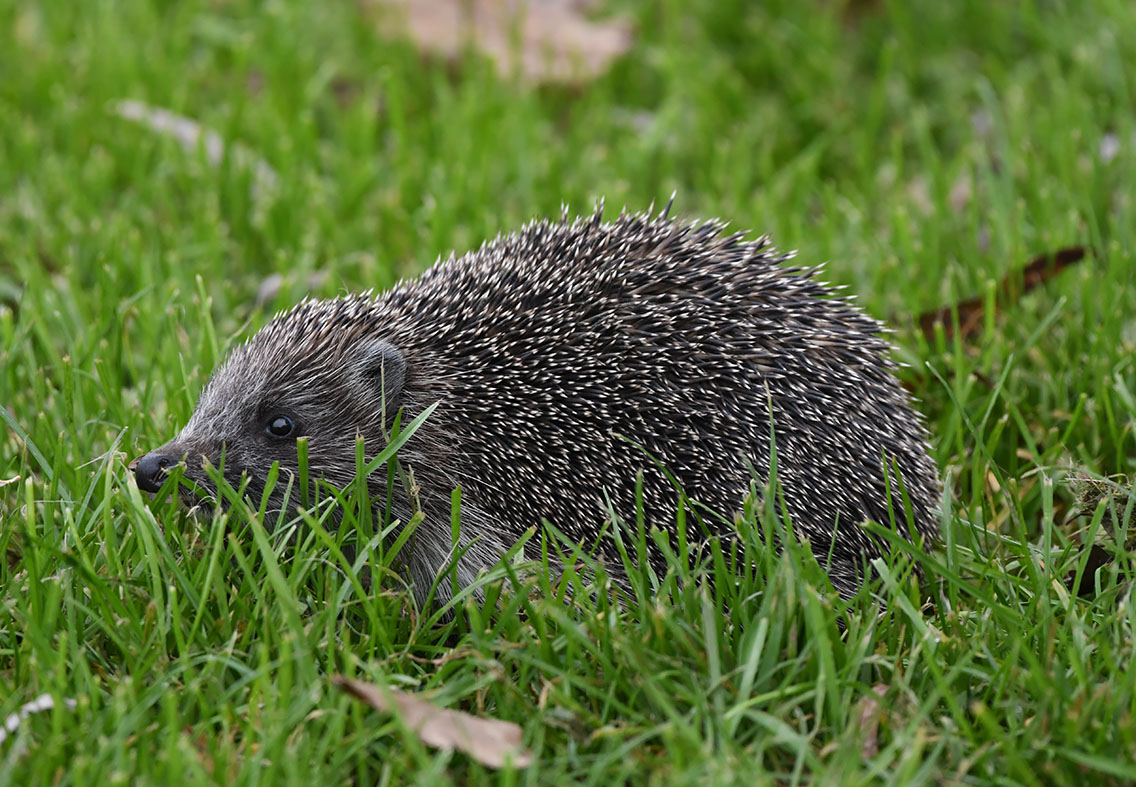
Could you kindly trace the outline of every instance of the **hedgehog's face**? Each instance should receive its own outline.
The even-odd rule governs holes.
[[[383,431],[398,408],[406,367],[401,352],[383,340],[365,337],[331,349],[320,347],[321,354],[302,354],[303,348],[293,346],[286,356],[278,351],[279,337],[266,331],[238,349],[218,368],[207,385],[189,422],[172,441],[140,458],[134,465],[138,486],[147,491],[159,491],[168,470],[184,460],[184,478],[191,481],[179,491],[184,502],[191,506],[219,496],[206,466],[219,468],[227,482],[236,489],[247,479],[247,495],[259,505],[271,467],[278,462],[281,473],[270,497],[269,510],[282,509],[289,480],[298,481],[298,439],[308,439],[308,475],[312,483],[322,478],[341,488],[355,478],[355,440],[361,434],[368,458],[383,449]],[[292,501],[299,500],[299,490],[293,490]]]

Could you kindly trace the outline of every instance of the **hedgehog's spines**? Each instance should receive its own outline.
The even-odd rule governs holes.
[[[644,472],[644,510],[653,525],[664,528],[674,522],[674,497],[664,475],[612,432],[628,435],[672,471],[692,498],[724,514],[737,510],[750,483],[749,464],[761,475],[769,471],[771,428],[775,430],[780,480],[796,530],[836,557],[832,580],[847,593],[863,559],[880,556],[884,547],[856,526],[863,520],[890,521],[883,489],[897,479],[878,457],[894,456],[912,501],[915,531],[933,536],[939,485],[922,424],[894,375],[883,326],[858,308],[851,297],[820,279],[823,266],[792,267],[793,252],[777,251],[766,234],[750,240],[721,221],[680,221],[670,216],[674,195],[665,207],[603,220],[602,200],[591,215],[531,221],[461,257],[441,258],[428,272],[378,295],[372,291],[325,300],[305,298],[235,350],[216,373],[179,441],[204,454],[226,441],[231,465],[263,479],[273,458],[286,469],[288,458],[246,441],[247,419],[264,417],[264,408],[285,408],[308,426],[311,471],[342,487],[352,483],[355,433],[364,434],[369,453],[385,444],[382,395],[396,399],[406,421],[436,402],[439,406],[400,453],[400,460],[414,469],[424,516],[410,554],[414,580],[424,584],[447,562],[450,549],[450,491],[463,486],[463,539],[472,545],[458,572],[464,583],[545,517],[575,540],[598,534],[605,496],[622,511],[635,512],[635,474]],[[394,386],[384,392],[359,356],[377,348],[399,364]],[[376,499],[386,499],[385,472],[372,477]],[[663,551],[651,544],[649,558],[665,572]],[[600,552],[618,565],[619,555],[605,546]],[[405,522],[414,512],[394,512]]]

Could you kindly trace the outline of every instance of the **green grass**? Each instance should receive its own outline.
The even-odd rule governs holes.
[[[0,748],[0,783],[598,783],[922,782],[1075,784],[1136,781],[1133,559],[1117,547],[1086,598],[1065,591],[1065,577],[1088,564],[1074,531],[1111,528],[1111,510],[1068,524],[1069,472],[1131,473],[1136,419],[1136,6],[1126,0],[1003,2],[700,2],[614,3],[636,20],[636,48],[603,78],[579,89],[522,87],[472,55],[454,68],[423,61],[411,45],[381,38],[364,3],[0,2],[0,480],[0,544],[0,719],[44,692],[78,704],[29,717]],[[684,568],[641,583],[622,609],[537,575],[530,594],[489,592],[486,604],[460,600],[450,618],[414,606],[389,573],[372,592],[345,578],[342,543],[378,544],[366,516],[331,534],[308,515],[290,546],[252,511],[191,521],[178,506],[139,494],[125,465],[178,430],[225,347],[301,296],[381,287],[565,203],[585,213],[603,196],[610,211],[665,202],[674,190],[679,214],[718,217],[772,235],[893,324],[904,377],[919,397],[950,492],[942,546],[924,557],[921,591],[901,553],[856,600],[841,602],[798,548],[779,556],[757,548],[760,518],[751,516],[749,564],[711,564],[715,590]],[[389,716],[364,709],[329,685],[336,672],[430,693],[438,703],[521,723],[537,764],[504,774],[422,746]],[[984,292],[1033,255],[1071,244],[1090,244],[1097,256],[1004,308],[990,331],[968,341],[924,340],[913,324],[922,311]],[[256,197],[251,169],[234,155],[218,166],[110,110],[129,97],[196,118],[276,169],[278,188]],[[865,744],[875,693],[881,691],[877,751]],[[279,272],[280,290],[258,305],[260,283]]]

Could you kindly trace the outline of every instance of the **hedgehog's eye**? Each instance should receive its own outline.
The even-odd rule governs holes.
[[[296,425],[292,418],[286,415],[274,415],[269,418],[266,424],[266,432],[271,436],[277,438],[286,438],[294,436],[296,429]]]

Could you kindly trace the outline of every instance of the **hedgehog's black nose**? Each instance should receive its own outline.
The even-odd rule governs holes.
[[[138,459],[134,465],[135,478],[140,489],[149,492],[159,492],[166,474],[165,469],[177,462],[168,455],[157,452],[151,452]]]

